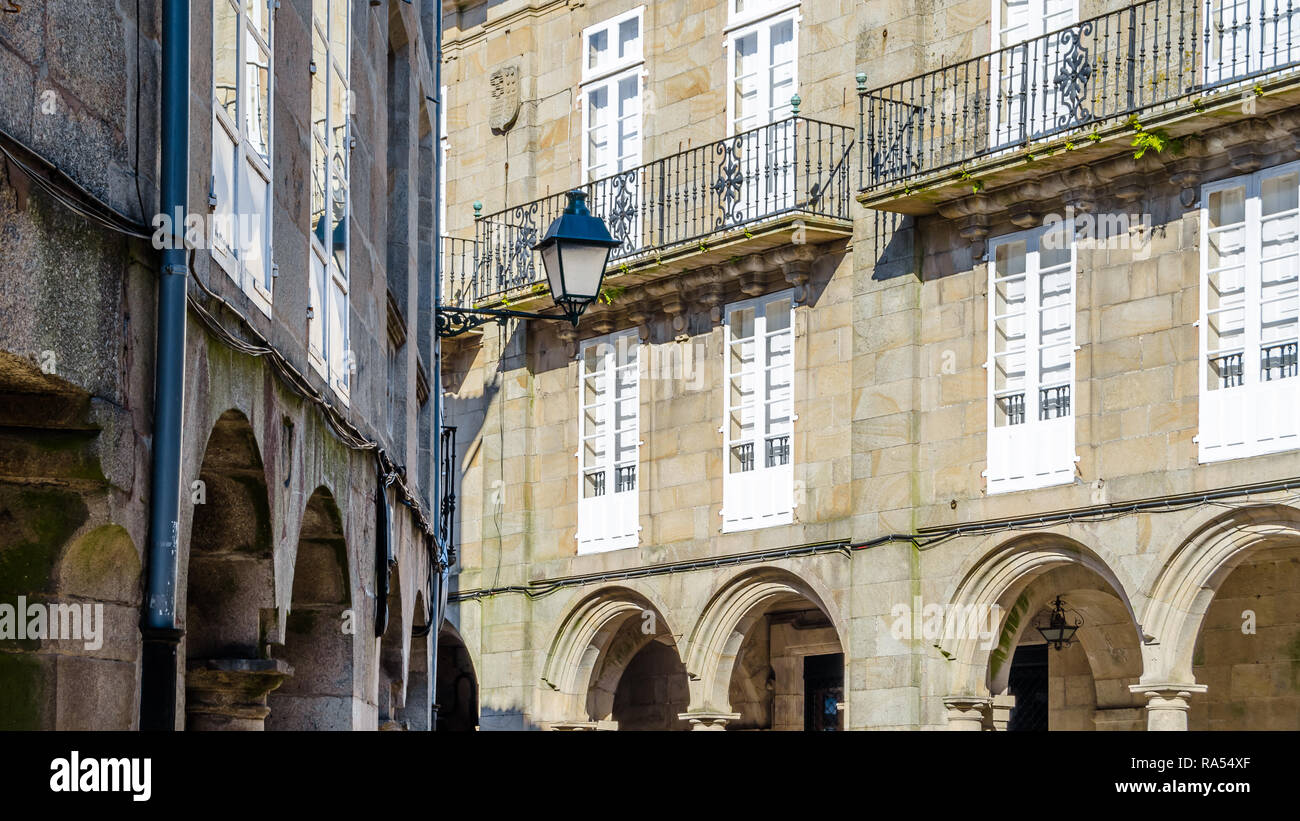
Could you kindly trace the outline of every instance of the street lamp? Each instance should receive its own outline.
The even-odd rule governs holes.
[[[1062,600],[1058,594],[1046,626],[1035,626],[1045,640],[1059,651],[1071,644],[1076,632],[1083,624],[1082,618],[1076,615],[1073,625],[1067,620],[1065,606]]]
[[[586,193],[580,190],[567,191],[568,203],[562,215],[552,222],[542,240],[532,248],[541,254],[543,267],[553,300],[563,313],[546,314],[500,309],[483,309],[437,306],[437,330],[440,337],[456,336],[490,321],[511,318],[566,320],[576,327],[581,315],[599,296],[610,252],[622,243],[613,238],[602,220],[591,215],[586,205]]]

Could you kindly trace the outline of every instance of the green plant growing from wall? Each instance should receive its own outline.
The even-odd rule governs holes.
[[[626,289],[618,286],[609,286],[602,289],[599,296],[599,301],[607,305],[611,305],[625,294]]]
[[[1167,150],[1176,155],[1181,154],[1184,147],[1184,139],[1170,136],[1166,130],[1157,128],[1149,130],[1142,125],[1135,114],[1128,119],[1128,124],[1135,132],[1131,145],[1136,149],[1133,155],[1135,159],[1141,159],[1150,149],[1159,154]]]

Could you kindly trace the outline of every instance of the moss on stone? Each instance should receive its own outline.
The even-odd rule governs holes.
[[[87,519],[88,511],[79,495],[70,491],[54,488],[0,486],[0,523],[6,535],[0,543],[0,590],[18,595],[50,590],[54,565],[62,547]]]
[[[41,726],[41,706],[43,698],[54,692],[54,682],[46,680],[45,671],[39,657],[24,653],[0,652],[0,731],[15,731],[49,729]]]

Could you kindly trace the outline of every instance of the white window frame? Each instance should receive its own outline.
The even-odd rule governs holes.
[[[1204,50],[1203,77],[1207,85],[1226,84],[1230,86],[1244,86],[1253,75],[1283,66],[1300,56],[1300,5],[1291,5],[1288,19],[1288,3],[1271,0],[1213,0],[1208,9],[1202,8],[1201,14],[1209,13],[1210,42]],[[1261,53],[1261,40],[1271,33],[1272,37]]]
[[[792,37],[794,56],[792,67],[792,97],[799,87],[799,56],[801,11],[798,3],[772,4],[778,8],[774,11],[743,18],[744,24],[735,23],[728,28],[725,37],[725,49],[727,68],[726,96],[727,100],[727,136],[733,136],[737,133],[734,86],[736,81],[735,62],[736,42],[753,33],[758,33],[758,52],[770,54],[770,32],[772,27],[788,20],[792,22]],[[750,128],[755,128],[770,124],[789,116],[791,109],[790,100],[777,106],[766,105],[765,119]],[[766,69],[769,75],[766,85],[767,97],[771,95],[770,73],[772,69],[769,63]]]
[[[212,219],[209,228],[209,245],[213,259],[265,315],[271,315],[273,297],[272,218],[274,195],[272,170],[274,155],[274,74],[275,0],[256,0],[253,5],[266,14],[265,39],[244,0],[213,0],[209,7],[213,17],[211,52],[213,71],[212,98]],[[229,5],[236,14],[238,35],[235,53],[237,83],[236,114],[234,120],[219,102],[216,84],[216,8],[221,2]],[[253,139],[253,120],[257,109],[249,105],[254,96],[250,90],[251,79],[246,60],[249,38],[266,54],[267,142],[264,157]],[[218,148],[222,135],[234,145],[235,152],[229,191],[218,190]],[[257,175],[266,186],[266,198],[262,212],[245,211],[244,174]],[[259,243],[243,235],[254,231],[259,222],[263,240]],[[224,227],[228,233],[224,237],[218,230]]]
[[[577,553],[581,555],[635,547],[639,542],[639,502],[642,472],[640,461],[640,371],[641,359],[639,331],[632,329],[582,341],[578,353],[578,406],[579,434],[577,458],[578,506]],[[604,389],[589,406],[586,401],[588,383],[597,384],[597,375],[586,373],[584,364],[589,350],[601,360]],[[632,459],[617,460],[616,446],[619,435],[633,439]],[[594,465],[585,463],[589,439],[603,449],[603,457]],[[620,402],[629,403],[634,413],[622,428],[617,425],[617,407]],[[603,432],[589,431],[588,416],[592,411],[604,416]],[[632,380],[630,394],[620,396],[617,391],[618,377],[629,373]],[[632,467],[632,488],[621,487],[620,473],[628,467]],[[586,495],[592,478],[601,489],[598,495]]]
[[[1002,14],[1003,0],[991,0],[990,32],[992,53],[1037,38],[1055,29],[1047,27],[1046,8],[1050,0],[1027,0],[1038,9],[1030,9],[1026,35],[1012,42],[1002,42],[1006,23]],[[989,121],[989,135],[990,145],[998,145],[1016,136],[1010,133],[1004,133],[1003,128],[1019,120],[1019,107],[1025,104],[1015,97],[1008,104],[1008,111],[1004,112],[998,94],[995,92],[989,96],[988,104],[991,110]],[[1026,124],[1029,135],[1041,133],[1045,112],[1038,111],[1046,106],[1049,93],[1056,94],[1046,89],[1038,89],[1030,106],[1034,120]],[[996,76],[990,78],[991,88],[996,88],[1010,77],[1018,74],[1015,61],[1018,52],[1021,60],[1025,59],[1025,53],[1012,51],[1005,58],[1010,64],[998,65],[998,59],[993,60],[992,68]],[[1079,0],[1071,0],[1069,22],[1057,27],[1061,28],[1079,22]],[[1065,44],[1054,43],[1047,46],[1064,52]],[[1030,59],[1037,61],[1043,58],[1036,55]],[[1011,121],[1003,120],[1004,113]]]
[[[796,342],[794,289],[789,289],[729,304],[725,308],[723,324],[723,348],[724,366],[722,426],[719,430],[723,438],[723,503],[721,511],[723,532],[734,532],[793,523],[795,510],[793,467],[797,396],[794,389]],[[733,378],[739,375],[733,367],[733,314],[748,309],[754,312],[752,364],[747,368],[751,376],[751,399],[733,402]],[[778,367],[769,361],[767,339],[777,334],[788,334],[788,359],[786,376],[789,422],[784,426],[769,426],[767,406],[783,400],[768,393],[768,373]],[[768,332],[768,305],[784,300],[790,304],[787,328]],[[747,407],[751,410],[752,430],[748,435],[735,435],[732,429],[732,413]],[[784,463],[768,464],[768,442],[786,436]],[[750,470],[733,471],[733,448],[750,446],[749,454]]]
[[[775,15],[798,8],[801,0],[728,0],[728,19],[727,28],[728,34],[733,29],[741,26],[745,26]],[[743,10],[737,10],[738,5],[744,5]]]
[[[1200,296],[1198,330],[1200,400],[1199,404],[1198,462],[1205,463],[1292,450],[1300,446],[1300,375],[1284,375],[1265,380],[1262,366],[1263,340],[1263,265],[1261,244],[1263,233],[1261,188],[1266,178],[1300,173],[1300,162],[1293,162],[1202,185],[1200,213]],[[1244,328],[1241,346],[1210,350],[1210,239],[1210,196],[1237,187],[1245,188],[1244,220],[1239,224],[1245,233],[1244,278],[1241,302]],[[1239,385],[1222,386],[1223,375],[1210,373],[1210,358],[1235,353],[1239,347],[1240,358]],[[1284,307],[1288,300],[1300,326],[1300,281],[1296,276],[1300,264],[1294,256],[1290,268],[1290,287],[1268,302]],[[1284,338],[1270,342],[1270,347],[1296,340]],[[1219,387],[1211,389],[1211,379],[1219,381]],[[1276,280],[1285,286],[1287,280]]]
[[[582,75],[578,97],[581,114],[581,159],[584,181],[593,181],[589,133],[592,127],[590,106],[587,101],[591,92],[604,88],[611,112],[610,139],[617,146],[620,123],[617,110],[619,85],[627,78],[635,77],[637,86],[636,99],[635,128],[637,135],[637,150],[629,162],[618,156],[614,157],[613,167],[603,177],[641,165],[644,161],[645,135],[644,131],[645,41],[644,6],[639,6],[629,11],[585,28],[581,35]],[[639,27],[634,47],[628,54],[621,57],[615,53],[619,28],[625,22],[634,18]],[[591,37],[602,32],[607,33],[609,57],[593,67],[589,65],[588,57]]]
[[[983,366],[987,371],[987,467],[983,473],[989,494],[1033,489],[1074,482],[1076,456],[1077,340],[1078,247],[1073,219],[996,237],[988,240],[987,359]],[[1070,239],[1068,314],[1070,318],[1068,381],[1054,380],[1049,388],[1067,387],[1068,412],[1042,419],[1045,414],[1040,354],[1043,348],[1041,314],[1044,310],[1042,301],[1039,256],[1042,239],[1059,226]],[[997,298],[999,282],[1019,275],[998,278],[997,247],[1025,241],[1024,299],[1023,318],[1024,336],[1023,351],[1025,371],[1021,407],[1022,422],[997,425],[999,394],[1014,395],[1014,391],[999,390],[996,383],[998,321]]]
[[[338,191],[342,191],[344,244],[341,266],[337,255],[324,247],[313,225],[309,238],[308,360],[318,374],[322,376],[345,405],[350,403],[352,365],[350,347],[350,155],[351,147],[350,104],[351,10],[349,0],[315,0],[310,21],[313,80],[324,71],[326,122],[324,134],[324,210],[322,218],[328,227],[334,221],[331,213]],[[331,30],[335,3],[345,8],[344,25],[346,32],[342,55],[338,54]],[[337,125],[332,119],[333,85],[337,80],[343,85],[343,122]],[[323,38],[326,51],[324,65],[317,64],[314,37],[317,33]],[[336,190],[332,165],[336,157],[341,158],[343,184]],[[315,122],[309,124],[309,141],[313,147],[319,142]],[[327,19],[321,22],[316,13],[317,4],[323,5]],[[315,160],[309,156],[309,166],[316,174]]]

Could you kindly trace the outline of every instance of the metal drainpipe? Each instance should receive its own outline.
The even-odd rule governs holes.
[[[442,512],[442,400],[441,339],[436,330],[436,312],[442,296],[442,267],[441,223],[443,164],[442,136],[445,101],[441,82],[442,76],[443,3],[437,0],[433,51],[434,55],[433,68],[436,99],[434,105],[434,167],[433,204],[434,254],[433,285],[434,315],[427,318],[434,323],[432,362],[433,377],[431,418],[433,451],[431,507],[434,513],[434,549],[438,555],[449,555],[449,545],[440,543]],[[436,595],[430,584],[430,656],[429,669],[431,696],[430,730],[435,730],[437,721],[437,677],[438,639],[445,608],[442,604],[450,570],[438,571],[433,569],[431,556],[431,577],[437,574],[439,588]]]
[[[144,730],[172,730],[176,729],[177,655],[181,632],[176,625],[176,584],[181,474],[186,326],[186,294],[188,271],[183,236],[188,193],[189,91],[189,0],[162,0],[161,29],[161,151],[160,212],[171,216],[173,237],[162,253],[162,266],[158,289],[158,302],[147,590],[142,623],[143,643],[140,726]]]

